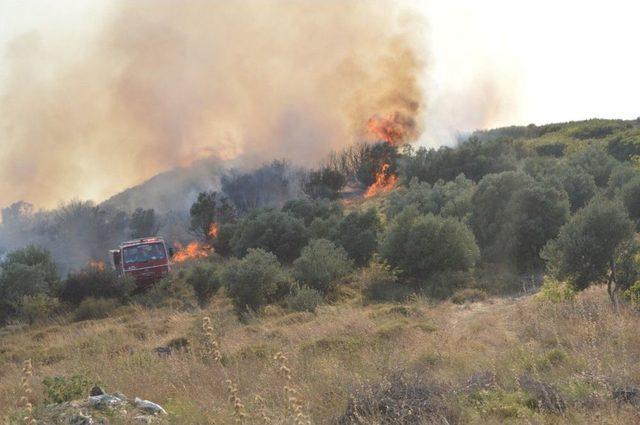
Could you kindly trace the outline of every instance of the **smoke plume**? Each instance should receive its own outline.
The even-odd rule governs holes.
[[[0,138],[5,146],[0,152],[0,207],[21,199],[46,207],[74,197],[101,199],[172,167],[189,164],[205,157],[262,161],[285,156],[298,163],[313,163],[332,150],[366,137],[366,123],[371,116],[398,113],[412,123],[415,136],[419,135],[425,103],[421,82],[425,64],[420,38],[422,22],[395,2],[383,0],[266,1],[262,0],[224,1],[190,1],[156,0],[117,3],[94,38],[80,42],[64,41],[64,52],[52,51],[45,41],[56,34],[30,34],[15,40],[8,53],[10,66],[0,102]]]

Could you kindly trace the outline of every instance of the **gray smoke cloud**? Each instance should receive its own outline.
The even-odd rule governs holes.
[[[65,53],[57,56],[43,41],[56,34],[29,34],[14,40],[6,58],[9,67],[0,105],[0,207],[23,198],[42,208],[53,206],[63,199],[80,198],[102,199],[165,170],[211,156],[223,160],[242,158],[249,164],[283,156],[302,164],[314,163],[331,151],[365,138],[367,120],[372,116],[399,112],[416,125],[411,137],[418,138],[427,102],[421,80],[427,70],[426,48],[421,37],[425,22],[398,2],[382,0],[269,1],[259,0],[227,1],[186,1],[155,0],[115,3],[94,38],[54,44]]]

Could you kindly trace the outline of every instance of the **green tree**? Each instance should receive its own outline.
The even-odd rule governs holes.
[[[243,259],[231,259],[223,269],[221,273],[221,280],[225,283],[226,292],[232,299],[237,310],[241,312],[255,310],[269,303],[281,300],[288,294],[290,285],[290,278],[283,270],[275,255],[260,249],[250,249]]]
[[[137,208],[132,214],[129,224],[132,239],[156,235],[159,229],[157,218],[154,209],[147,209]]]
[[[636,176],[623,185],[619,192],[620,197],[631,219],[635,221],[637,226],[640,225],[640,176]]]
[[[634,226],[622,205],[602,198],[595,198],[586,207],[580,210],[561,228],[557,238],[550,241],[543,250],[542,256],[547,262],[547,267],[550,274],[557,279],[569,282],[575,289],[580,290],[584,289],[593,283],[606,282],[608,291],[612,301],[616,302],[616,295],[619,289],[616,265],[625,258],[624,249],[633,237]]]
[[[294,261],[293,265],[294,271],[294,275],[298,281],[307,286],[323,293],[327,292],[335,281],[347,275],[353,268],[352,262],[348,257],[346,252],[342,247],[337,247],[331,242],[325,239],[316,239],[311,241],[302,251],[300,257]]]
[[[507,207],[514,193],[533,184],[533,178],[521,172],[508,171],[497,174],[489,174],[480,181],[475,192],[472,197],[472,211],[470,223],[479,244],[483,251],[491,251],[495,246],[504,225],[508,221],[509,215]]]
[[[356,211],[352,212],[342,219],[337,228],[335,235],[334,242],[346,250],[350,258],[354,260],[357,265],[364,265],[368,263],[378,246],[378,236],[381,226],[379,217],[375,208],[371,208],[364,212],[360,212]]]
[[[496,260],[503,258],[511,258],[518,270],[534,272],[544,264],[538,253],[549,240],[557,236],[559,229],[567,220],[569,216],[569,204],[566,193],[540,183],[536,183],[516,191],[510,199],[506,209],[506,220],[500,232],[497,245],[493,248]]]
[[[398,215],[389,226],[381,244],[380,251],[381,258],[397,269],[401,276],[411,278],[419,282],[423,286],[428,284],[438,274],[445,272],[468,271],[474,267],[479,257],[479,250],[472,233],[469,228],[458,220],[453,218],[445,218],[432,215],[420,215],[415,208],[410,207]]]
[[[240,222],[232,240],[233,253],[238,257],[244,256],[250,248],[260,248],[275,254],[280,261],[289,263],[299,256],[300,251],[307,243],[309,238],[307,229],[302,220],[298,219],[287,213],[274,210],[257,210]]]
[[[562,188],[567,193],[571,208],[572,213],[583,207],[593,198],[597,191],[597,187],[593,176],[579,167],[566,166],[558,168],[554,175],[558,180]]]
[[[595,182],[598,187],[604,187],[606,186],[612,171],[619,163],[616,159],[607,154],[605,151],[594,146],[584,150],[569,157],[568,160],[569,165],[581,168],[586,172],[593,176]]]

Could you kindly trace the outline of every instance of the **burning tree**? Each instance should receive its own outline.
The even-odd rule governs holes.
[[[415,137],[415,120],[399,112],[395,112],[384,116],[375,115],[368,120],[367,127],[369,133],[382,142],[374,145],[367,150],[365,156],[366,160],[362,162],[358,171],[358,178],[369,186],[364,197],[370,197],[390,191],[396,184],[398,180],[396,166],[396,161],[399,155],[397,149],[411,137]]]

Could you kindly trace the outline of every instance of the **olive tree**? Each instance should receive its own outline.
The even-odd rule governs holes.
[[[624,208],[619,202],[611,201],[601,198],[595,198],[586,207],[580,210],[561,228],[557,237],[549,242],[542,251],[542,256],[547,262],[547,267],[550,274],[557,279],[566,281],[579,291],[594,283],[606,282],[608,293],[613,303],[617,303],[617,294],[620,289],[620,280],[617,275],[617,269],[619,264],[627,259],[630,254],[626,248],[634,236],[634,224],[629,218]]]

